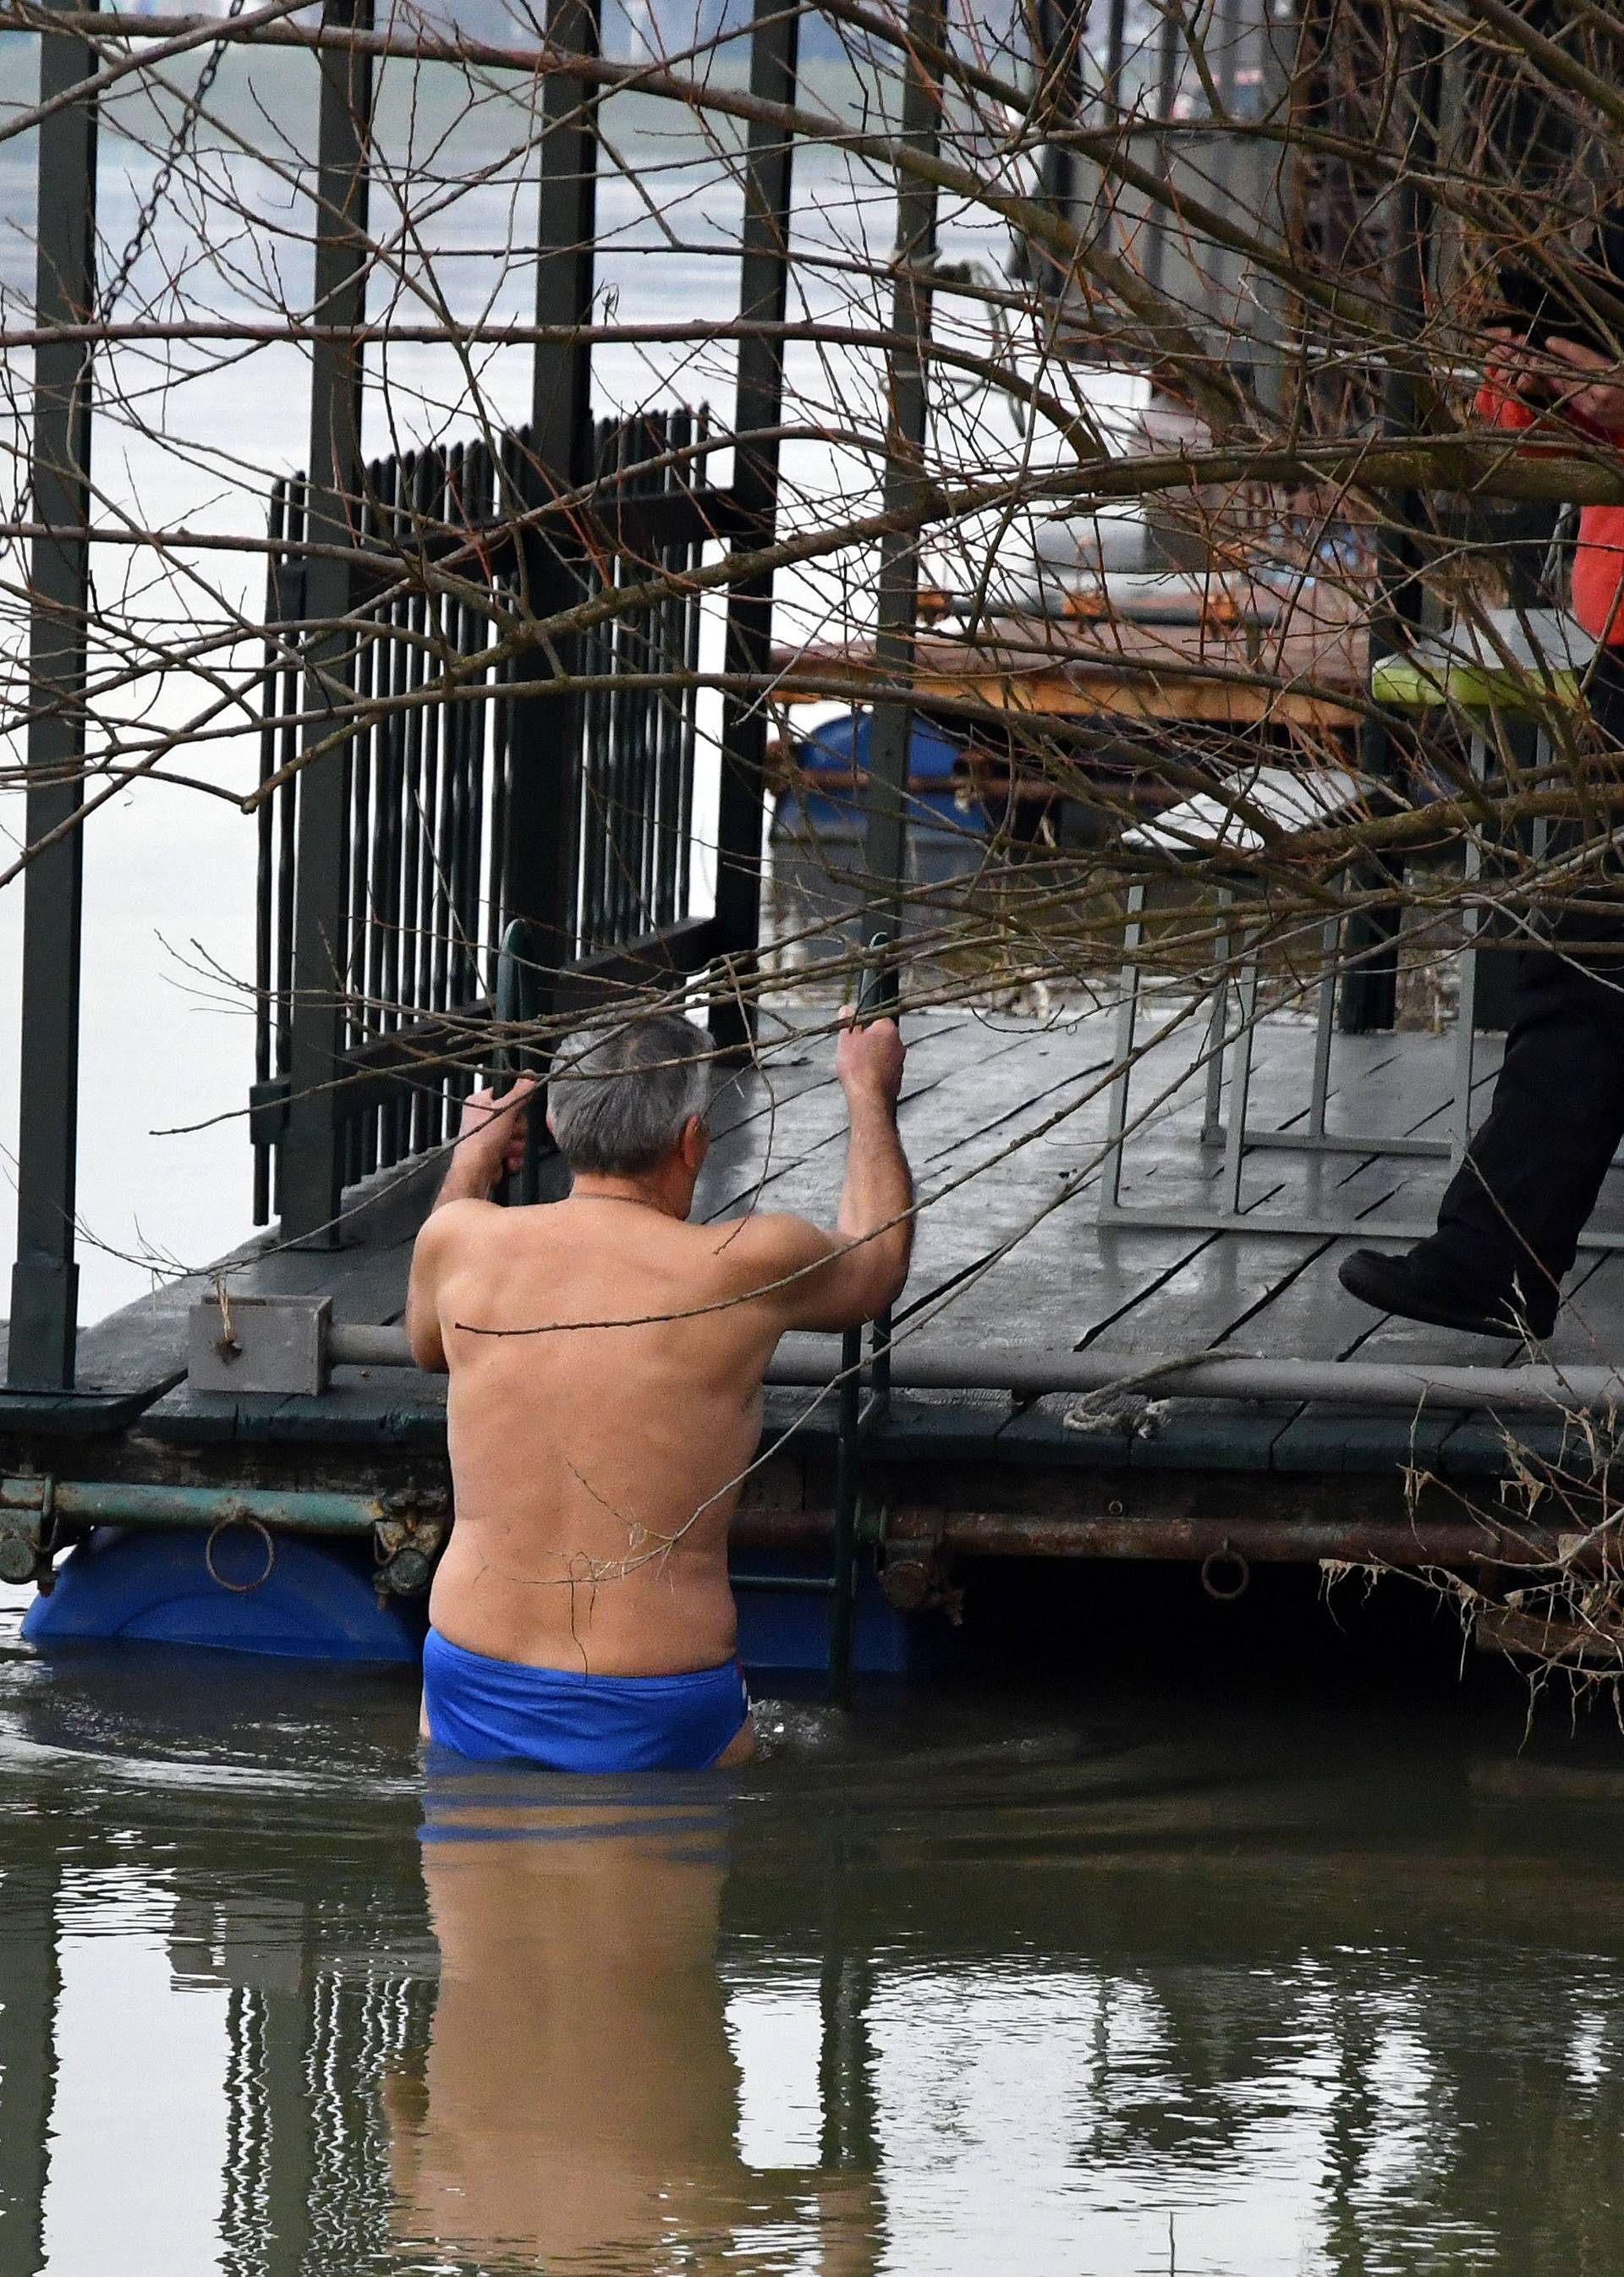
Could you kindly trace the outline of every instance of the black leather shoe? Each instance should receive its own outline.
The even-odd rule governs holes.
[[[1526,1319],[1528,1332],[1542,1342],[1554,1329],[1557,1304],[1553,1295],[1496,1302],[1475,1298],[1434,1270],[1414,1253],[1387,1254],[1362,1248],[1352,1252],[1338,1266],[1338,1278],[1350,1293],[1378,1311],[1472,1334],[1509,1338],[1521,1338],[1525,1331],[1518,1313]]]

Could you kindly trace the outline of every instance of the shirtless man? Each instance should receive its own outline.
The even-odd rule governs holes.
[[[476,1759],[524,1757],[560,1769],[696,1768],[741,1762],[754,1750],[726,1560],[728,1527],[759,1439],[762,1377],[784,1331],[855,1327],[892,1304],[906,1281],[911,1243],[911,1183],[895,1122],[904,1055],[895,1022],[843,1026],[835,1061],[850,1121],[845,1180],[835,1234],[787,1215],[690,1225],[688,1214],[708,1146],[706,1039],[683,1018],[660,1014],[583,1031],[560,1048],[547,1121],[575,1183],[561,1203],[499,1209],[487,1197],[521,1148],[526,1087],[469,1099],[444,1188],[416,1244],[407,1328],[418,1366],[450,1373],[448,1419],[456,1523],[434,1581],[424,1659],[424,1732],[433,1740]]]

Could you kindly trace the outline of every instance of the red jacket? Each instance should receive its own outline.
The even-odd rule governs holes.
[[[1592,504],[1581,509],[1579,537],[1571,579],[1572,610],[1587,633],[1610,645],[1624,645],[1624,506]]]
[[[1574,613],[1587,634],[1611,645],[1624,647],[1624,506],[1582,506],[1571,580],[1571,602]],[[1538,423],[1538,414],[1525,402],[1488,381],[1477,394],[1475,410],[1501,428],[1515,430],[1531,429]],[[1581,419],[1567,423],[1595,439],[1618,446],[1621,438],[1604,434]]]

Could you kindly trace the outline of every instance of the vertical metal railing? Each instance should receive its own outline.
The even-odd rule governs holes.
[[[536,321],[545,330],[533,355],[530,417],[523,454],[515,468],[517,500],[538,514],[519,567],[524,598],[534,617],[556,620],[587,598],[590,570],[585,518],[577,512],[547,510],[576,492],[591,476],[592,348],[598,167],[597,92],[591,80],[559,69],[545,73],[538,91],[543,141],[537,219]],[[525,919],[541,973],[560,971],[576,951],[581,705],[573,679],[580,668],[580,639],[562,629],[521,655],[519,671],[530,684],[553,683],[546,703],[522,706],[510,716],[509,827],[505,834],[501,900],[507,916]],[[599,0],[545,0],[546,40],[555,57],[595,58],[600,47]]]
[[[733,1572],[734,1590],[823,1596],[828,1601],[825,1692],[833,1704],[849,1704],[854,1665],[866,1482],[865,1443],[888,1419],[890,1395],[889,1360],[890,1320],[887,1312],[865,1329],[860,1325],[842,1333],[840,1373],[835,1384],[836,1430],[830,1570],[826,1573],[804,1574],[766,1572]],[[886,945],[882,935],[870,942],[854,997],[857,1023],[888,1015],[891,1008],[887,988],[895,983],[879,959]]]
[[[255,944],[255,1082],[250,1108],[272,1107],[277,1086],[288,1079],[289,1061],[297,774],[290,774],[258,809]],[[303,610],[301,549],[305,533],[305,487],[298,480],[280,480],[273,486],[270,519],[271,552],[267,599],[259,773],[262,785],[291,766],[297,754],[296,719],[301,668],[295,625]],[[272,1188],[274,1149],[256,1135],[254,1146],[254,1222],[263,1224],[280,1203]]]

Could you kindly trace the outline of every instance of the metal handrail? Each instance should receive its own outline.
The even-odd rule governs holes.
[[[1002,1349],[964,1339],[922,1344],[905,1338],[889,1350],[890,1382],[898,1390],[1003,1391],[1022,1398],[1155,1385],[1157,1393],[1186,1398],[1308,1403],[1408,1409],[1420,1406],[1527,1412],[1553,1407],[1575,1411],[1624,1407],[1624,1372],[1599,1367],[1559,1367],[1544,1365],[1510,1367],[1214,1356],[1207,1352],[1149,1357],[1015,1346]],[[766,1375],[771,1385],[811,1389],[828,1386],[842,1373],[827,1336],[799,1332],[783,1338]],[[403,1327],[332,1324],[329,1356],[336,1365],[412,1365]]]

